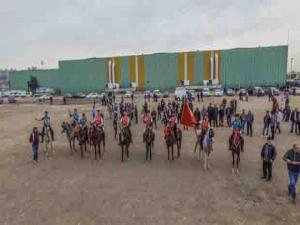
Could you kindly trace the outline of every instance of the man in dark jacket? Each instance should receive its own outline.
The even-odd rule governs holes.
[[[274,160],[275,160],[277,153],[275,147],[271,142],[271,138],[269,137],[268,136],[267,143],[264,144],[261,153],[261,158],[263,161],[263,175],[262,179],[267,179],[267,181],[270,181],[272,177],[272,165]]]
[[[201,113],[198,107],[196,107],[196,110],[194,112],[194,117],[195,117],[197,122],[199,122],[201,119]]]
[[[252,137],[253,131],[252,127],[253,128],[254,117],[251,111],[252,110],[249,110],[246,117],[247,129],[247,136],[248,134],[251,138]]]
[[[289,197],[291,197],[294,204],[295,202],[296,204],[296,187],[299,175],[300,169],[300,147],[298,144],[294,144],[292,149],[287,151],[284,156],[283,159],[287,164],[289,178],[290,182],[288,188]]]
[[[210,126],[212,126],[213,117],[214,113],[214,109],[212,105],[212,103],[210,103],[207,109],[208,118]]]
[[[293,133],[294,131],[294,127],[295,129],[295,133],[297,133],[297,120],[298,114],[297,116],[298,112],[298,109],[296,108],[292,111],[290,119],[291,121],[291,131],[289,132]]]
[[[39,135],[40,135],[38,130],[36,126],[35,128],[34,126],[33,131],[30,136],[29,141],[32,145],[33,155],[33,159],[36,163],[38,160],[38,155],[39,139]]]
[[[213,127],[218,127],[218,118],[219,112],[217,104],[215,104],[213,108]]]
[[[230,106],[228,106],[225,111],[226,116],[227,120],[227,126],[230,127],[231,127],[231,120],[233,113],[233,108]]]
[[[271,125],[271,119],[269,111],[266,111],[266,116],[265,114],[264,119],[263,123],[264,121],[263,134],[262,132],[263,136],[265,135],[268,135],[269,133],[270,123]]]

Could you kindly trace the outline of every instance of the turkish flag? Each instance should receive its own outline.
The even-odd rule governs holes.
[[[182,114],[181,117],[181,124],[185,125],[186,126],[194,126],[196,122],[196,120],[194,116],[189,107],[187,102],[184,103]]]

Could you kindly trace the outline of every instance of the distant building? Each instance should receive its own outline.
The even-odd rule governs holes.
[[[9,89],[9,71],[6,70],[2,71],[0,69],[0,91],[5,91]]]

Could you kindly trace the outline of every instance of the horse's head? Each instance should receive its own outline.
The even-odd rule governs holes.
[[[233,143],[236,145],[238,145],[239,141],[239,136],[240,138],[239,131],[240,130],[236,129],[234,130],[233,139]]]

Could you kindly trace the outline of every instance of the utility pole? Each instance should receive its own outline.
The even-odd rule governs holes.
[[[293,62],[294,58],[292,56],[290,66],[290,71],[292,74],[293,68]]]

